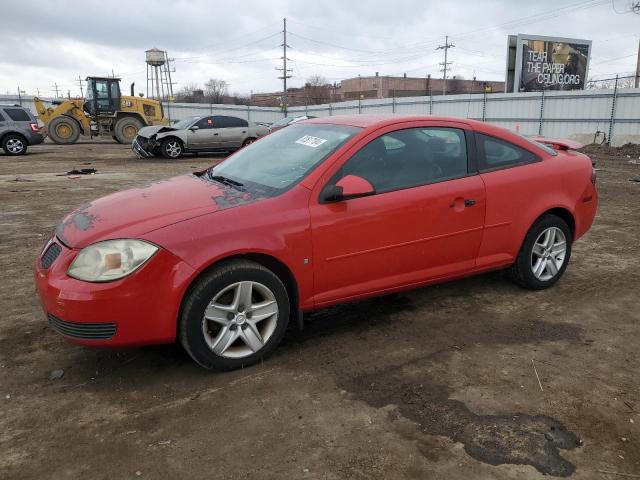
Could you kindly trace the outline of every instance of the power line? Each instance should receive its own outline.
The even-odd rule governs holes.
[[[452,63],[447,61],[448,50],[456,46],[451,43],[451,45],[448,40],[448,35],[445,38],[445,44],[437,47],[436,50],[444,50],[444,62],[439,63],[444,67],[440,70],[443,71],[443,89],[442,91],[443,95],[446,95],[447,70],[449,65]]]
[[[83,85],[83,81],[80,75],[78,75],[78,81],[81,93],[81,97],[84,97]]]
[[[282,101],[284,116],[287,117],[288,103],[287,80],[292,76],[288,74],[293,70],[287,68],[287,60],[289,60],[287,57],[287,48],[291,48],[287,43],[287,30],[286,17],[283,20],[283,42],[281,46],[283,47],[283,55],[281,58],[283,62],[282,68],[275,68],[282,72],[282,76],[278,77],[278,78],[283,80],[283,94]]]

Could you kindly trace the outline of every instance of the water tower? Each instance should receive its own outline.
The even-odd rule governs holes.
[[[155,96],[156,100],[166,100],[166,97],[173,98],[171,75],[171,70],[169,67],[170,60],[166,51],[155,48],[145,51],[147,68],[147,98],[151,90],[151,96]],[[166,86],[166,95],[165,93]]]

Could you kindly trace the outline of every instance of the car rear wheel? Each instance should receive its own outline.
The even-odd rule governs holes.
[[[2,147],[4,151],[7,155],[14,156],[22,155],[26,153],[27,149],[27,143],[26,139],[22,136],[18,134],[7,134],[3,139],[2,143]]]
[[[242,145],[242,147],[244,147],[252,143],[257,139],[250,137],[246,139],[245,139]]]
[[[548,288],[558,281],[567,267],[571,255],[572,239],[572,233],[566,222],[562,219],[554,215],[546,214],[536,221],[527,234],[521,249],[511,271],[512,276],[517,283],[526,288],[538,290]]]
[[[275,274],[261,265],[251,261],[232,261],[215,268],[201,277],[190,290],[185,299],[180,318],[180,340],[185,349],[196,362],[207,369],[218,370],[227,370],[245,367],[255,363],[270,354],[280,342],[286,330],[290,315],[289,298],[285,286]]]
[[[182,142],[176,138],[168,138],[163,141],[161,147],[161,153],[165,158],[174,159],[180,158],[184,154],[183,149],[184,150]]]
[[[68,116],[62,115],[51,120],[47,126],[48,136],[57,144],[73,144],[77,142],[81,132],[80,126],[76,120]]]

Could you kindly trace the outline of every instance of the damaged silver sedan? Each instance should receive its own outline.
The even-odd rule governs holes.
[[[184,153],[215,152],[228,152],[237,150],[251,143],[261,136],[266,135],[269,131],[267,125],[251,122],[237,117],[215,115],[211,116],[193,116],[180,121],[171,126],[150,126],[141,128],[132,143],[132,149],[139,158],[147,158],[159,155],[172,159],[180,158]]]

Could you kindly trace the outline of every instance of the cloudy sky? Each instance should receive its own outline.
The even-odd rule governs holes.
[[[275,68],[281,64],[282,18],[287,17],[292,73],[291,86],[301,85],[310,75],[319,74],[332,82],[359,75],[400,75],[405,72],[410,76],[440,75],[438,62],[442,62],[442,50],[436,50],[447,34],[455,47],[449,51],[453,75],[486,80],[504,80],[507,34],[523,33],[591,39],[593,43],[590,77],[605,77],[619,73],[631,74],[635,68],[640,30],[640,15],[629,11],[631,0],[542,0],[527,2],[511,0],[365,0],[246,0],[242,1],[198,0],[118,0],[84,1],[3,0],[0,34],[0,93],[15,93],[19,87],[30,94],[53,95],[55,82],[63,93],[79,94],[78,76],[115,74],[122,77],[126,86],[133,81],[144,90],[146,75],[144,51],[154,46],[166,50],[175,60],[175,88],[216,78],[228,81],[230,92],[273,91],[282,86]]]

